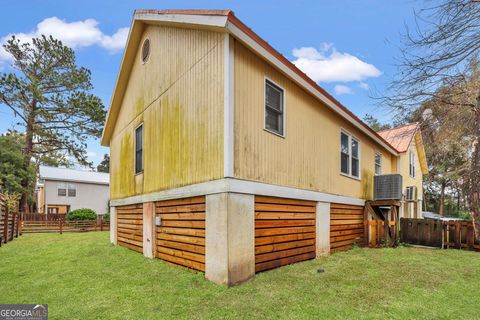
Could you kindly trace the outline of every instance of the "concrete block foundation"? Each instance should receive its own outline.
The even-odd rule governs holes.
[[[206,266],[205,275],[207,279],[216,283],[229,286],[246,281],[254,277],[255,273],[254,212],[254,196],[245,194],[233,193],[221,193],[206,196]]]

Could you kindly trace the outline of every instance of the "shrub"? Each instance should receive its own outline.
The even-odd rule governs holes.
[[[67,218],[67,220],[96,220],[97,216],[95,211],[91,209],[83,208],[79,209],[77,209],[72,211],[68,213]]]
[[[106,221],[109,221],[110,219],[110,213],[108,213],[110,212],[106,213],[103,215],[103,219]]]

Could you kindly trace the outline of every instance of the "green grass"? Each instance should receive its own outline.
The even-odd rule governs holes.
[[[0,303],[49,303],[50,319],[195,319],[236,318],[265,319],[321,319],[325,318],[386,319],[476,319],[480,313],[480,254],[475,252],[408,248],[388,249],[355,249],[349,252],[335,254],[330,257],[297,264],[258,274],[254,280],[242,285],[226,288],[206,281],[201,273],[196,273],[169,266],[158,260],[150,260],[135,252],[108,244],[108,233],[90,232],[92,233],[26,235],[0,248]],[[318,267],[323,267],[326,273],[317,273]]]

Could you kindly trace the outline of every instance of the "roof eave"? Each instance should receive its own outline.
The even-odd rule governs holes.
[[[125,83],[122,87],[119,83],[124,83],[123,78],[128,77],[133,64],[127,65],[133,58],[138,43],[132,44],[131,39],[141,33],[143,28],[139,24],[135,22],[135,18],[133,18],[127,39],[120,66],[108,110],[104,127],[102,132],[101,143],[102,146],[109,146],[111,136],[113,132],[113,124],[116,120],[118,115],[118,110],[114,107],[122,100],[126,85]],[[124,90],[119,90],[121,86]],[[120,93],[116,93],[120,91]]]
[[[119,108],[126,86],[126,78],[129,74],[132,66],[131,61],[134,57],[139,42],[132,43],[131,38],[139,39],[136,35],[142,32],[144,23],[172,24],[186,26],[199,26],[221,30],[227,30],[230,34],[244,43],[250,48],[263,57],[290,78],[316,97],[334,111],[395,156],[399,154],[397,150],[378,134],[319,86],[305,74],[238,19],[229,10],[227,14],[187,14],[163,13],[152,10],[144,10],[135,12],[130,30],[119,73],[114,89],[101,141],[102,146],[109,146],[114,124],[118,115]]]
[[[78,179],[66,178],[46,177],[44,177],[40,178],[45,181],[65,182],[72,182],[84,184],[102,185],[109,186],[110,184],[110,182],[100,181],[94,181]]]
[[[242,41],[250,48],[273,64],[277,68],[281,70],[282,72],[324,103],[335,112],[348,121],[395,156],[399,156],[397,150],[373,130],[339,102],[331,96],[292,63],[262,39],[232,14],[228,15],[227,29],[231,35]]]
[[[200,15],[196,14],[160,14],[152,10],[142,10],[134,13],[119,71],[112,95],[111,101],[101,139],[101,146],[109,146],[111,137],[113,133],[114,124],[118,116],[119,109],[125,90],[127,83],[127,79],[130,73],[133,64],[131,63],[135,56],[139,44],[139,40],[143,30],[144,24],[151,23],[175,25],[187,27],[191,27],[200,26],[213,29],[225,30],[228,18],[228,15],[216,14],[204,14]],[[131,41],[133,39],[138,41]]]

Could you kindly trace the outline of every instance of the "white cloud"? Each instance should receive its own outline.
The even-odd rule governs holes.
[[[368,78],[380,76],[382,73],[374,65],[367,63],[348,53],[344,53],[338,52],[332,44],[328,43],[323,43],[319,49],[311,47],[303,47],[293,49],[292,54],[296,59],[292,62],[316,82],[339,82],[362,81]]]
[[[87,154],[88,157],[93,158],[97,157],[97,153],[92,151],[88,151]]]
[[[111,36],[106,36],[105,34],[101,42],[101,46],[109,50],[114,52],[123,49],[125,45],[126,41],[128,37],[129,29],[128,27],[124,27],[126,28],[121,28],[117,30],[118,31]]]
[[[94,19],[88,19],[81,21],[68,22],[56,17],[49,17],[38,23],[34,30],[28,33],[13,33],[0,38],[0,44],[3,44],[14,35],[23,42],[29,42],[34,37],[38,37],[42,35],[51,36],[60,40],[66,45],[75,49],[83,47],[88,47],[93,45],[97,45],[107,50],[112,53],[114,53],[124,48],[128,35],[129,28],[120,28],[111,36],[104,33],[99,29],[99,23]],[[11,60],[11,56],[2,48],[0,48],[0,61],[6,61]]]
[[[335,85],[334,90],[335,93],[339,95],[347,94],[351,94],[353,93],[351,88],[347,86],[343,85]]]
[[[369,89],[369,85],[368,84],[364,82],[360,82],[358,85],[358,87],[362,89],[367,90]]]

